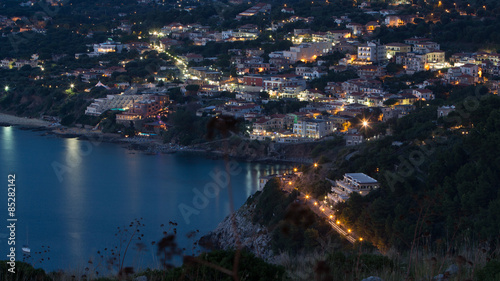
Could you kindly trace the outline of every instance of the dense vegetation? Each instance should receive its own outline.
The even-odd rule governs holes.
[[[281,189],[281,183],[279,178],[274,178],[268,182],[262,192],[257,193],[248,201],[250,202],[256,199],[255,212],[252,219],[254,223],[260,224],[268,228],[272,233],[271,247],[274,253],[277,254],[284,252],[294,255],[305,252],[310,252],[315,250],[321,246],[320,240],[334,242],[338,244],[338,248],[342,248],[345,243],[337,234],[333,232],[330,225],[323,219],[318,216],[304,204],[299,203],[298,196],[298,192],[287,193]]]
[[[394,126],[394,135],[378,141],[370,142],[357,154],[348,161],[344,159],[337,159],[335,165],[337,169],[330,171],[329,178],[339,178],[346,172],[364,172],[376,178],[381,182],[382,188],[364,197],[355,194],[347,201],[338,207],[338,214],[341,220],[354,227],[359,234],[369,238],[376,245],[383,250],[393,246],[399,249],[410,249],[414,243],[435,242],[441,239],[441,243],[430,243],[434,247],[439,248],[451,245],[467,239],[477,242],[484,241],[494,241],[498,238],[500,206],[499,188],[500,160],[499,150],[500,136],[499,126],[500,114],[500,98],[496,96],[474,96],[474,86],[461,91],[468,91],[470,98],[457,103],[457,111],[445,119],[440,118],[436,124],[436,107],[425,107],[412,114],[397,121]],[[403,145],[391,145],[394,141],[401,141]],[[474,102],[474,107],[467,103]]]
[[[12,274],[7,272],[8,264],[3,260],[0,265],[0,276],[4,276],[6,281],[45,281],[76,280],[133,280],[134,276],[146,276],[148,281],[155,281],[184,280],[213,280],[233,280],[233,277],[218,269],[223,268],[231,271],[235,260],[235,251],[227,251],[217,250],[209,253],[205,253],[196,258],[189,259],[180,267],[174,268],[170,270],[156,270],[149,269],[133,274],[134,270],[131,268],[127,269],[128,273],[116,278],[112,276],[108,277],[94,278],[90,276],[84,275],[78,277],[70,276],[63,272],[55,272],[47,273],[40,269],[36,269],[24,262],[17,262],[16,265],[17,274]],[[241,280],[259,280],[263,281],[280,280],[285,280],[285,270],[283,267],[267,263],[261,259],[246,251],[241,251],[239,255],[238,270],[238,275],[244,279]],[[213,266],[218,266],[217,270]],[[207,265],[209,262],[211,266]]]
[[[263,281],[280,280],[284,280],[285,275],[285,271],[283,267],[267,263],[261,259],[246,251],[241,251],[238,266],[238,275],[245,280],[259,280]],[[147,274],[146,276],[151,277],[147,280],[179,280],[182,278],[189,280],[234,280],[233,277],[219,270],[209,266],[194,262],[189,262],[180,267],[175,269],[168,273],[165,278],[161,272],[157,272],[157,274]],[[202,254],[199,259],[219,266],[226,269],[232,269],[234,265],[236,252],[234,251],[224,251],[218,250]]]

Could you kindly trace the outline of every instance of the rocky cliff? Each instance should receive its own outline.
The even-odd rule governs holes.
[[[200,245],[210,248],[219,249],[236,249],[238,240],[240,241],[241,247],[253,253],[258,257],[268,260],[273,256],[273,254],[269,246],[271,239],[270,233],[266,227],[252,222],[253,213],[257,204],[247,201],[238,211],[233,214],[228,216],[218,225],[216,229],[200,239]]]

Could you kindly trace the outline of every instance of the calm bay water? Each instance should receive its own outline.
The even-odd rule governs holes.
[[[203,192],[204,186],[215,182],[209,173],[225,170],[224,161],[206,159],[201,156],[181,154],[163,155],[147,155],[131,152],[116,144],[102,143],[95,145],[87,141],[40,136],[39,132],[25,131],[12,127],[0,127],[0,199],[3,219],[0,223],[0,260],[6,259],[9,247],[7,243],[7,174],[16,173],[16,234],[17,260],[22,260],[21,245],[28,243],[32,252],[29,262],[48,271],[59,269],[83,272],[91,258],[95,267],[100,263],[97,252],[120,245],[116,237],[117,227],[126,227],[135,219],[142,218],[145,225],[141,230],[145,235],[142,240],[146,246],[146,251],[137,251],[133,245],[127,255],[127,264],[136,268],[157,267],[155,247],[150,242],[160,240],[162,235],[161,223],[168,227],[169,220],[177,223],[179,246],[186,248],[186,254],[191,253],[193,242],[217,226],[230,212],[227,188],[223,188],[215,198],[208,198],[208,204],[197,213],[189,216],[189,223],[179,211],[179,203],[191,207],[201,207],[193,204],[194,187]],[[257,190],[259,176],[280,172],[290,167],[283,165],[268,165],[252,163],[238,163],[240,172],[231,177],[235,208],[241,206],[249,196]],[[196,238],[187,238],[185,234],[194,230],[200,230]],[[44,254],[48,246],[51,250]]]

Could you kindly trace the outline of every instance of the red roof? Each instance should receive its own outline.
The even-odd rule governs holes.
[[[274,118],[283,118],[287,116],[284,114],[274,114],[269,117]]]
[[[432,93],[432,91],[428,89],[414,89],[417,91],[421,93]]]
[[[255,123],[259,124],[266,123],[269,119],[267,117],[263,117],[258,120],[254,122],[255,125]]]
[[[324,95],[324,93],[322,91],[314,89],[309,89],[307,90],[311,93],[315,93]]]
[[[353,96],[362,96],[365,94],[361,92],[353,92],[348,95]]]
[[[351,33],[351,31],[349,30],[332,30],[334,31],[330,31],[330,33]]]

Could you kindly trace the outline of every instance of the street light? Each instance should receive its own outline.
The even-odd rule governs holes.
[[[361,237],[360,236],[359,241],[363,241],[363,238]]]
[[[340,221],[338,219],[336,222],[337,225],[340,225]]]
[[[369,124],[367,120],[365,119],[363,119],[362,122],[362,126],[366,128]]]
[[[9,86],[5,86],[4,90],[7,92],[9,90]]]
[[[316,163],[314,163],[314,167],[318,167],[318,164]]]
[[[72,83],[71,85],[70,83],[70,88],[73,89],[75,85]]]

